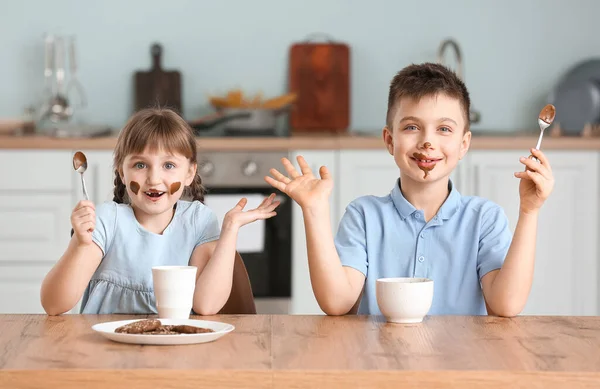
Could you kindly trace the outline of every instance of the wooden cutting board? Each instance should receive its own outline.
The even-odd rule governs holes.
[[[158,106],[171,108],[182,114],[181,89],[181,74],[177,71],[166,71],[161,68],[161,62],[163,50],[161,44],[153,44],[151,48],[151,54],[153,61],[153,67],[148,71],[139,71],[135,73],[135,111],[148,107],[154,107]]]
[[[346,44],[332,41],[322,43],[310,42],[302,42],[294,44],[290,47],[289,70],[289,91],[297,94],[297,99],[290,113],[290,124],[293,133],[310,132],[331,132],[342,133],[348,130],[350,119],[350,49]]]

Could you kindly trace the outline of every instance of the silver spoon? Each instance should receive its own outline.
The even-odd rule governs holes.
[[[73,167],[76,172],[80,173],[81,177],[83,192],[85,200],[89,200],[89,198],[84,179],[83,175],[87,168],[87,161],[86,156],[81,152],[79,151],[74,154],[73,160]]]
[[[540,112],[538,118],[538,122],[540,129],[540,135],[537,143],[535,149],[540,150],[542,139],[544,132],[544,130],[550,126],[554,120],[556,113],[555,107],[551,104],[547,104]],[[534,157],[533,159],[539,162],[537,158]]]

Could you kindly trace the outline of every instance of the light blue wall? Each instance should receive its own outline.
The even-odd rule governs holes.
[[[437,47],[442,39],[452,36],[461,44],[465,60],[465,75],[474,107],[482,112],[481,128],[499,130],[535,128],[537,114],[552,86],[560,75],[576,62],[600,54],[599,24],[600,0],[452,0],[409,1],[307,0],[298,1],[272,0],[170,0],[37,1],[29,0],[13,1],[1,0],[0,5],[0,116],[18,116],[42,89],[43,50],[42,37],[46,31],[77,34],[80,52],[80,77],[88,93],[90,107],[83,118],[91,122],[121,126],[132,110],[132,72],[150,67],[149,47],[152,41],[160,41],[165,47],[165,68],[178,68],[183,74],[183,98],[186,118],[200,115],[208,94],[223,92],[230,88],[240,87],[249,92],[263,91],[264,95],[277,95],[286,92],[288,47],[313,31],[324,31],[352,46],[352,129],[379,131],[384,121],[388,84],[395,72],[409,63],[435,60]]]

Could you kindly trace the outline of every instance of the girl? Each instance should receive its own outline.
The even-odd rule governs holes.
[[[197,171],[196,142],[193,132],[186,122],[173,111],[166,109],[146,109],[134,114],[120,133],[114,154],[115,184],[113,201],[101,204],[96,210],[92,201],[80,201],[72,212],[71,221],[74,232],[67,250],[44,279],[41,290],[41,303],[48,315],[57,315],[71,310],[83,296],[80,312],[88,314],[122,313],[135,314],[152,314],[157,312],[153,289],[151,267],[161,265],[195,265],[198,270],[192,308],[197,314],[206,315],[216,314],[225,304],[231,291],[237,234],[240,227],[259,219],[266,219],[275,215],[274,209],[279,205],[271,194],[257,209],[243,212],[247,201],[244,197],[224,217],[221,232],[215,214],[203,204],[204,189]],[[193,201],[181,200],[182,195]]]

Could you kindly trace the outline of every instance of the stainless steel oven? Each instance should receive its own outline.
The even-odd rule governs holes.
[[[274,192],[281,203],[276,210],[277,215],[264,221],[257,221],[241,228],[238,237],[238,248],[248,272],[256,303],[258,313],[284,314],[289,312],[291,296],[291,233],[292,225],[291,221],[292,205],[289,198],[269,185],[264,180],[264,176],[269,175],[269,168],[281,166],[281,157],[287,157],[287,152],[200,152],[198,156],[198,169],[208,193],[205,198],[205,204],[217,214],[220,224],[225,212],[232,208],[243,197],[248,198],[249,202],[245,209],[255,208],[262,199]]]

